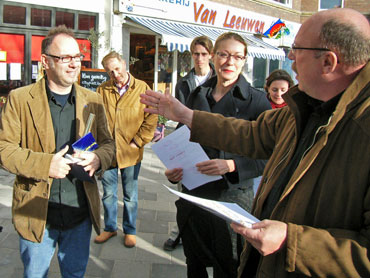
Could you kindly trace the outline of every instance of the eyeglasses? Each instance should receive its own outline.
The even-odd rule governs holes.
[[[62,63],[68,63],[72,61],[72,59],[76,62],[81,62],[84,58],[85,56],[82,54],[78,54],[75,56],[68,56],[70,55],[64,56],[58,56],[45,53],[45,55],[62,61]]]
[[[225,52],[216,52],[216,54],[219,58],[223,60],[227,60],[231,57],[233,57],[236,62],[240,62],[245,60],[246,58],[245,56],[236,54],[233,55]]]
[[[331,51],[330,49],[326,48],[315,48],[303,47],[299,47],[294,44],[296,43],[293,43],[291,47],[291,51],[294,55],[295,54],[295,50],[306,50],[321,51]]]

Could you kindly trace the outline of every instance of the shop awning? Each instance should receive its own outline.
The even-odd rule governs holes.
[[[159,19],[155,19],[146,17],[130,16],[126,17],[160,35],[161,35],[163,45],[167,45],[168,51],[178,50],[182,52],[190,49],[190,44],[194,37],[205,35],[209,37],[214,42],[219,35],[230,30],[202,26],[198,25],[182,23],[173,21],[167,21]],[[273,46],[250,34],[238,32],[246,41],[248,45],[248,55],[253,57],[276,60],[285,60],[285,54],[283,50]]]

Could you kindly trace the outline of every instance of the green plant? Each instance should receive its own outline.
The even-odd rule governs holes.
[[[99,40],[103,35],[104,37],[104,31],[102,32],[95,31],[94,28],[90,28],[89,30],[90,34],[88,37],[88,39],[91,43],[91,47],[97,50],[98,50],[103,47],[101,46],[103,45],[99,44]]]
[[[168,120],[167,118],[161,115],[158,115],[158,124],[164,124],[165,125]]]

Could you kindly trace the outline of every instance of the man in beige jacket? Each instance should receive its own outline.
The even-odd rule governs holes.
[[[102,61],[103,66],[111,79],[97,87],[97,92],[102,96],[107,115],[109,126],[115,140],[117,148],[116,156],[117,160],[115,164],[112,168],[105,172],[102,178],[103,188],[104,192],[102,200],[104,207],[104,217],[105,227],[103,232],[95,238],[95,243],[102,243],[106,241],[111,237],[117,235],[117,217],[118,203],[117,197],[118,171],[120,171],[124,196],[123,200],[124,206],[123,219],[124,245],[129,248],[136,246],[136,222],[138,202],[138,177],[144,150],[144,145],[151,141],[156,127],[157,119],[157,115],[146,113],[142,110],[146,106],[140,103],[140,94],[145,92],[149,87],[146,83],[135,78],[126,71],[126,64],[118,52],[113,51],[105,56]]]
[[[79,86],[76,82],[79,74],[83,56],[72,31],[62,25],[51,30],[42,43],[41,61],[46,74],[44,78],[34,84],[17,89],[11,92],[1,114],[0,123],[0,163],[3,168],[16,175],[13,192],[12,213],[12,221],[19,235],[21,257],[24,267],[24,277],[47,277],[49,265],[58,244],[58,258],[62,277],[84,277],[89,255],[90,239],[93,225],[96,232],[100,233],[100,200],[97,184],[93,174],[97,171],[103,171],[110,166],[115,154],[115,145],[109,129],[101,97],[97,94]],[[72,154],[71,144],[84,135],[85,126],[91,112],[96,116],[90,130],[97,142],[98,148],[92,152],[83,152],[76,156],[84,159],[79,163],[91,177],[90,181],[80,181],[71,172],[71,161],[63,157],[66,153]]]

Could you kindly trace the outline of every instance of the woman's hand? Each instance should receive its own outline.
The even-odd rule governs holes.
[[[204,161],[196,164],[197,169],[200,173],[208,175],[223,175],[229,172],[231,172],[235,171],[235,162],[232,160],[216,159],[212,159],[210,160]]]
[[[183,174],[183,169],[181,168],[174,168],[172,169],[167,169],[165,172],[165,174],[168,180],[172,182],[178,182],[182,180]]]

